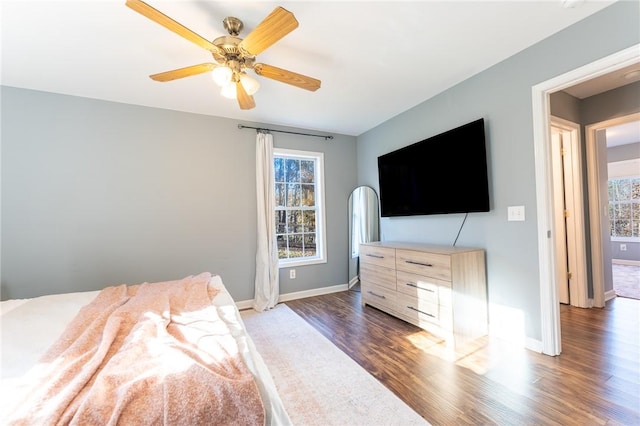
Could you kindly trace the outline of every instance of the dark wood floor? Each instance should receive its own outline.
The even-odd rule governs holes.
[[[426,332],[370,307],[361,308],[359,292],[348,291],[285,302],[289,306],[433,425],[487,424],[510,425],[640,425],[640,300],[617,298],[609,302],[605,309],[582,309],[563,306],[561,310],[563,352],[557,358],[510,346],[495,339],[483,338],[458,353],[451,353]]]

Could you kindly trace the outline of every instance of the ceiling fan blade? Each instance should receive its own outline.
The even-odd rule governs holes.
[[[156,81],[162,82],[166,82],[203,73],[210,71],[217,67],[217,65],[212,63],[202,63],[204,64],[195,65],[173,70],[155,74],[151,75],[150,74],[150,78]]]
[[[214,52],[219,52],[222,50],[212,43],[196,33],[187,28],[141,0],[126,0],[126,5],[137,12],[175,33],[209,51]]]
[[[246,110],[251,109],[255,107],[255,102],[253,97],[247,93],[242,84],[237,80],[236,85],[237,99],[240,107],[242,110]]]
[[[321,87],[321,81],[317,79],[290,71],[266,64],[258,63],[253,67],[256,74],[301,88],[310,91],[315,91]]]
[[[244,39],[238,46],[240,50],[252,56],[257,55],[272,45],[298,27],[298,22],[292,13],[281,7],[277,7],[250,33]]]

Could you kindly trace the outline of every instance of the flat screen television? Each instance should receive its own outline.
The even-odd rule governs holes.
[[[467,124],[378,157],[378,170],[381,214],[384,217],[479,212],[486,212],[490,210],[485,138],[484,119],[479,119]]]

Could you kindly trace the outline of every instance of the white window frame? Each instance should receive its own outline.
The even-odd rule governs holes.
[[[616,242],[640,242],[640,237],[636,236],[618,236],[610,235],[611,241]],[[618,176],[609,176],[608,181],[612,180],[631,179],[636,179],[640,178],[640,175],[633,175],[627,176],[622,175]],[[631,204],[637,204],[639,203],[631,199],[626,200]],[[613,202],[619,200],[611,200],[609,197],[609,208]],[[611,222],[613,220],[609,215],[609,221]],[[633,225],[633,218],[632,223]]]
[[[313,159],[316,163],[315,172],[316,186],[315,190],[316,220],[316,257],[308,258],[279,259],[279,268],[288,268],[307,265],[318,264],[327,262],[326,247],[326,225],[324,171],[324,154],[320,152],[316,152],[278,148],[274,148],[274,157],[288,157],[306,160]]]

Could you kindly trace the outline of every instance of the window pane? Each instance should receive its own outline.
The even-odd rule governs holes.
[[[284,176],[285,178],[285,159],[280,157],[274,157],[274,173],[275,181],[278,182],[283,182],[285,181]]]
[[[288,236],[289,252],[289,258],[295,258],[303,256],[303,240],[301,234],[294,234]]]
[[[282,210],[276,210],[276,234],[282,234],[286,233],[286,211]]]
[[[631,183],[632,187],[631,192],[631,199],[636,200],[640,200],[640,178],[634,178]]]
[[[286,159],[286,182],[300,182],[300,160],[290,159]]]
[[[308,160],[302,160],[301,163],[301,183],[314,183],[315,181],[314,165],[314,161]]]
[[[306,210],[304,211],[303,212],[303,232],[307,233],[308,232],[315,232],[316,230],[315,217],[315,211]]]
[[[298,233],[303,231],[302,226],[302,218],[301,211],[297,210],[292,211],[287,212],[288,233]]]
[[[630,221],[628,220],[618,220],[620,221],[615,221],[615,230],[616,236],[627,237],[631,237],[631,232]]]
[[[615,182],[613,179],[609,179],[608,182],[608,196],[610,201],[614,201],[615,200],[614,196],[614,192]]]
[[[275,186],[275,204],[277,207],[282,206],[286,206],[285,201],[286,200],[285,195],[285,184],[281,183],[276,183]]]
[[[308,206],[310,207],[315,206],[315,185],[311,184],[301,184],[302,192],[302,199],[301,197],[302,206]]]
[[[278,255],[279,259],[284,259],[288,258],[287,239],[288,238],[284,235],[278,235],[277,238]]]
[[[306,234],[304,237],[304,252],[305,256],[315,256],[316,254],[316,243],[315,234]]]
[[[299,207],[301,200],[301,185],[297,184],[287,184],[287,207]]]
[[[624,203],[620,203],[615,206],[615,218],[616,220],[621,219],[630,219],[631,217],[631,208],[630,204]]]
[[[618,201],[622,200],[626,200],[630,199],[631,191],[631,187],[630,180],[626,179],[614,179],[614,200]]]

